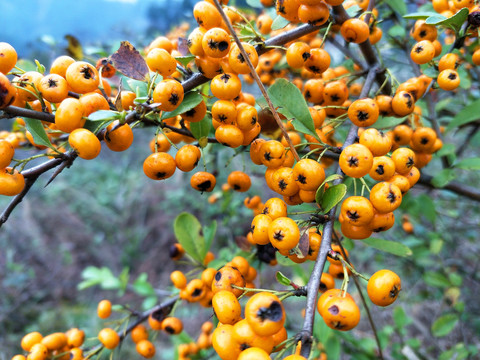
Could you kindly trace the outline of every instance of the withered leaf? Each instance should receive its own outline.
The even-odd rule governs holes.
[[[65,39],[67,39],[68,43],[68,45],[66,49],[67,54],[76,60],[82,60],[84,56],[83,55],[83,51],[82,46],[77,38],[71,35],[65,35]]]
[[[308,228],[302,228],[300,229],[301,235],[298,245],[298,248],[303,256],[304,257],[306,257],[308,255],[309,247],[309,235]]]
[[[121,73],[127,77],[137,80],[144,81],[149,71],[146,63],[142,56],[129,41],[122,41],[119,49],[115,53],[110,56],[110,58],[113,62],[116,69]]]
[[[178,51],[180,52],[181,56],[186,56],[188,53],[189,55],[188,41],[186,38],[180,37],[178,39]]]

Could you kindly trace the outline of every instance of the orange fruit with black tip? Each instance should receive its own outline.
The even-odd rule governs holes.
[[[401,290],[401,280],[399,276],[395,273],[389,270],[384,269],[378,271],[371,276],[367,284],[367,292],[370,299],[373,303],[379,306],[387,306],[393,303],[397,299],[398,295]]]

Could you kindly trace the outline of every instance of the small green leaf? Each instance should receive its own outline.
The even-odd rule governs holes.
[[[174,222],[174,230],[175,236],[178,241],[183,247],[188,255],[198,262],[203,264],[203,257],[200,255],[205,253],[205,242],[201,225],[197,218],[192,214],[184,212],[177,216]]]
[[[279,271],[277,271],[276,274],[276,278],[278,283],[285,286],[290,286],[291,284],[291,280],[282,273]]]
[[[26,129],[31,133],[33,137],[33,141],[38,145],[41,145],[46,146],[53,149],[54,148],[49,139],[45,131],[45,129],[41,121],[35,119],[25,118],[24,117]]]
[[[150,296],[146,298],[145,298],[143,302],[142,303],[142,307],[145,311],[146,310],[153,308],[158,302],[158,300],[156,296]]]
[[[186,94],[185,94],[184,98],[182,102],[176,109],[171,112],[167,112],[163,113],[162,118],[163,119],[171,118],[184,113],[192,109],[199,104],[203,99],[202,95],[199,93],[195,91],[191,91]]]
[[[323,195],[319,204],[324,212],[327,213],[343,199],[347,192],[347,186],[344,184],[338,184],[328,188]]]
[[[110,110],[98,110],[88,116],[88,120],[96,122],[99,121],[111,120],[116,119],[120,119],[121,115],[118,112]]]
[[[429,249],[432,254],[439,254],[443,248],[444,242],[443,240],[439,238],[435,238],[430,241]]]
[[[313,136],[318,139],[318,136],[315,130],[315,126],[305,99],[299,89],[292,83],[285,79],[279,79],[271,86],[270,86],[267,92],[271,99],[273,104],[277,110],[291,120],[293,125],[297,131]]]
[[[472,84],[469,74],[467,71],[464,67],[458,67],[457,70],[458,75],[460,78],[460,88],[465,89],[469,89],[471,88]]]
[[[42,74],[42,76],[45,72],[45,66],[42,64],[36,59],[35,58],[36,70],[36,71]]]
[[[406,31],[404,27],[400,25],[394,25],[388,30],[387,34],[393,38],[404,38],[406,34]]]
[[[179,62],[185,67],[193,60],[195,59],[195,56],[193,55],[189,55],[185,56],[181,56],[175,57],[175,60]]]
[[[452,154],[454,154],[456,150],[456,146],[455,145],[450,143],[445,143],[447,144],[443,144],[442,148],[437,152],[436,151],[436,155],[442,157],[442,156],[446,156]]]
[[[272,30],[278,30],[282,29],[288,25],[291,22],[279,15],[273,20],[271,27]]]
[[[393,311],[393,317],[395,324],[397,328],[403,328],[412,322],[412,321],[406,314],[404,310],[401,306],[397,306]]]
[[[208,114],[199,122],[190,123],[190,130],[191,132],[197,140],[208,137],[209,134],[212,126],[211,116]]]
[[[462,285],[463,281],[463,277],[457,273],[453,273],[453,272],[448,274],[448,279],[449,277],[450,283],[454,286],[459,287]]]
[[[480,99],[477,100],[462,108],[462,110],[456,114],[452,121],[447,125],[446,132],[456,127],[458,127],[474,121],[480,119],[480,115],[478,110],[480,107]]]
[[[151,296],[155,295],[155,291],[152,285],[147,281],[148,275],[145,273],[141,273],[138,277],[133,284],[133,289],[138,295],[143,296]]]
[[[90,287],[97,285],[101,283],[101,280],[99,279],[89,279],[91,280],[87,280],[80,282],[77,286],[77,288],[79,291],[84,290]]]
[[[137,97],[146,97],[148,94],[148,89],[147,84],[146,82],[133,79],[127,79],[126,81],[131,91],[136,93]]]
[[[417,204],[421,204],[421,215],[425,216],[430,222],[434,223],[436,219],[436,206],[431,196],[424,194],[419,195],[416,200]]]
[[[330,360],[336,360],[340,358],[341,348],[341,344],[339,338],[333,333],[330,334],[330,335],[323,344],[327,354],[327,358]]]
[[[464,159],[458,162],[454,165],[457,169],[458,168],[466,170],[480,170],[480,157],[476,157],[478,158],[472,158]]]
[[[403,18],[408,19],[413,19],[418,20],[416,19],[421,19],[423,20],[429,18],[427,17],[438,15],[436,12],[418,12],[414,13],[411,13],[403,16]]]
[[[446,168],[438,172],[431,181],[434,186],[438,188],[441,188],[445,186],[449,183],[456,178],[457,174],[455,170],[450,168]]]
[[[343,176],[339,174],[333,174],[329,176],[324,180],[323,184],[324,183],[327,183],[337,180],[343,179]]]
[[[442,337],[447,335],[454,329],[457,324],[459,320],[458,316],[455,314],[445,314],[437,319],[432,325],[432,334],[437,337]]]
[[[372,127],[378,129],[388,129],[398,125],[404,122],[406,118],[386,117],[382,117],[373,124]]]
[[[439,288],[445,288],[451,286],[450,282],[447,277],[440,273],[432,271],[428,271],[423,274],[423,279],[427,285],[428,285]]]
[[[206,226],[203,227],[203,231],[205,240],[205,246],[204,253],[202,257],[203,259],[210,248],[216,233],[217,227],[217,222],[214,220],[210,225]]]
[[[385,3],[398,14],[402,16],[406,14],[407,13],[407,9],[406,2],[403,0],[391,0]]]
[[[399,256],[405,257],[410,256],[413,254],[411,249],[407,246],[401,243],[384,239],[376,238],[372,237],[361,241],[365,244],[379,250]]]

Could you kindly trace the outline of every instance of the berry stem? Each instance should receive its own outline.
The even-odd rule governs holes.
[[[234,29],[230,21],[224,12],[222,7],[218,1],[219,0],[213,0],[216,7],[234,39],[238,47],[250,70],[250,75],[253,77],[262,93],[281,131],[289,146],[296,161],[300,161],[300,158],[296,150],[292,141],[289,136],[287,131],[280,118],[271,100],[253,65],[240,40],[236,34]]]

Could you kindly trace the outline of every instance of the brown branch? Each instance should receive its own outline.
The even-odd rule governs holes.
[[[478,188],[462,184],[458,182],[453,181],[441,188],[436,188],[432,183],[433,177],[429,175],[422,173],[418,182],[418,184],[428,187],[432,189],[441,190],[447,190],[475,201],[480,201],[480,191]]]
[[[17,116],[25,117],[40,120],[45,122],[54,123],[55,121],[55,117],[52,113],[41,112],[34,110],[13,106],[9,106],[1,110],[6,114],[13,115],[12,117]]]
[[[314,320],[315,315],[317,294],[321,278],[327,255],[331,248],[332,235],[334,231],[333,228],[337,206],[334,206],[328,214],[328,220],[324,226],[321,245],[316,261],[307,286],[307,300],[304,323],[301,331],[298,336],[302,343],[301,355],[308,358],[311,351]],[[367,97],[376,77],[378,66],[370,68],[359,98]],[[356,125],[352,124],[342,149],[354,143],[358,129]],[[333,182],[334,185],[340,184],[343,179],[338,179]],[[344,175],[339,166],[336,173],[339,175]]]
[[[15,208],[23,199],[33,185],[37,179],[39,175],[37,175],[33,177],[26,178],[25,183],[25,185],[23,189],[19,194],[14,197],[7,207],[0,216],[0,229],[7,220]]]

